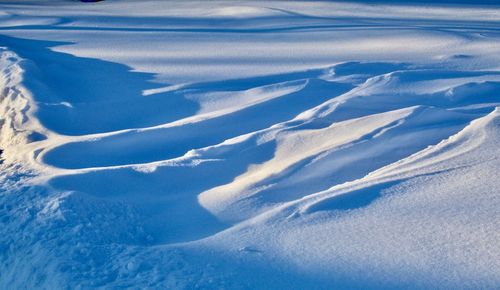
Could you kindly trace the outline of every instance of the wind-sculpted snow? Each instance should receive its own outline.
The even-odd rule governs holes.
[[[499,38],[500,10],[495,6],[430,5],[426,7],[323,2],[195,2],[191,2],[131,1],[84,4],[55,1],[43,4],[30,1],[0,4],[0,119],[0,288],[28,288],[255,289],[336,289],[395,288],[494,289],[500,285],[500,201],[498,193],[500,106],[500,43]],[[469,15],[465,20],[452,16]]]

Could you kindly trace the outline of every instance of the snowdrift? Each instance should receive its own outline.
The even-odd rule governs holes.
[[[499,9],[485,0],[477,5],[418,5],[396,5],[389,0],[377,5],[349,2],[218,2],[106,1],[93,5],[64,1],[0,3],[0,200],[0,288],[63,289],[67,288],[238,289],[468,288],[495,289],[500,283],[500,220],[499,211],[500,74]]]

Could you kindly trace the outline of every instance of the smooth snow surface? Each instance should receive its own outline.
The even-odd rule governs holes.
[[[89,4],[58,0],[54,1],[0,1],[0,289],[199,289],[499,289],[500,279],[500,6],[455,4],[450,1],[434,4],[307,1],[107,1]]]

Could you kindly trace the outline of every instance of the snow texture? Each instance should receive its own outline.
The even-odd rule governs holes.
[[[70,1],[23,1],[0,1],[0,289],[499,289],[500,279],[500,7],[493,1],[396,1],[143,1],[109,0],[97,3]]]

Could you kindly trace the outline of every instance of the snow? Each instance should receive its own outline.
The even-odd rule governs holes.
[[[442,1],[421,3],[386,1],[333,2],[325,1],[111,1],[86,4],[73,1],[22,1],[0,1],[0,289],[132,288],[147,289],[394,289],[496,289],[500,284],[500,202],[498,174],[500,167],[500,43],[499,39],[500,9],[494,2]]]

